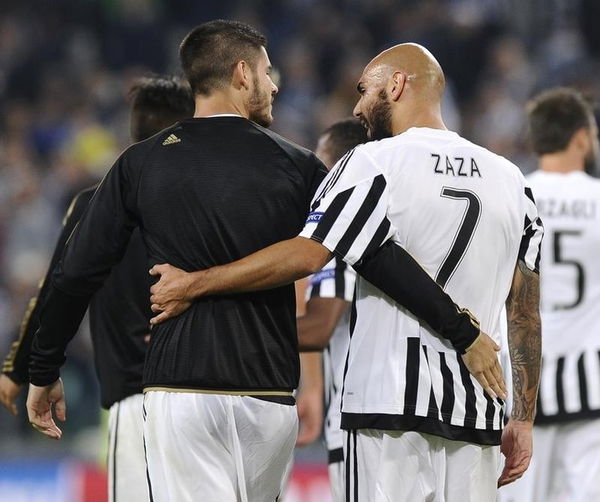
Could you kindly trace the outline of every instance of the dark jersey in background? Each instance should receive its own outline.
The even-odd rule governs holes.
[[[143,339],[149,332],[149,319],[151,315],[148,294],[150,283],[146,265],[147,255],[138,230],[133,233],[123,259],[113,269],[103,286],[93,297],[89,306],[90,331],[93,345],[96,371],[99,380],[102,406],[107,409],[116,402],[142,391],[142,376],[145,353],[147,344]],[[14,382],[28,383],[28,367],[31,344],[39,323],[40,308],[43,304],[51,285],[50,275],[58,262],[68,239],[87,208],[97,186],[93,186],[79,193],[74,199],[65,217],[62,230],[56,245],[47,274],[43,282],[37,298],[33,299],[22,324],[19,339],[13,343],[11,352],[4,362],[3,370]]]

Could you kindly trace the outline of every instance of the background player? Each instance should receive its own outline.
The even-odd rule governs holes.
[[[148,500],[142,432],[142,373],[149,330],[150,307],[147,292],[149,285],[146,263],[148,258],[139,232],[135,230],[120,264],[115,267],[103,286],[92,298],[89,308],[90,331],[94,348],[96,370],[100,386],[102,407],[109,410],[109,437],[108,474],[110,500]],[[23,321],[20,332],[4,362],[0,379],[0,402],[14,415],[17,411],[15,400],[23,385],[29,381],[28,369],[31,344],[39,322],[40,309],[51,285],[50,276],[63,253],[66,242],[87,208],[97,185],[80,192],[74,199],[65,217],[63,226],[48,269],[37,298],[33,298]],[[135,142],[144,140],[177,121],[193,115],[193,100],[189,86],[175,77],[152,77],[141,79],[135,83],[130,92],[131,103],[130,120],[131,139]]]
[[[500,499],[504,502],[524,502],[585,501],[600,500],[600,455],[600,338],[597,325],[600,314],[600,264],[598,260],[600,245],[600,181],[590,176],[595,167],[598,156],[598,131],[592,108],[576,90],[565,88],[548,90],[534,98],[528,106],[531,145],[539,158],[539,169],[528,176],[547,234],[541,248],[541,313],[544,342],[542,351],[543,363],[534,433],[535,451],[531,469],[514,485],[500,491]]]
[[[357,87],[361,96],[354,113],[367,126],[370,139],[392,138],[358,147],[335,168],[321,186],[301,236],[277,244],[237,262],[188,275],[188,292],[196,296],[264,287],[297,278],[305,272],[306,263],[323,265],[333,252],[351,264],[359,263],[373,246],[380,246],[390,238],[404,245],[440,284],[481,316],[484,327],[498,340],[500,319],[506,301],[509,324],[509,341],[516,398],[511,419],[502,434],[502,402],[484,395],[484,385],[470,378],[454,348],[405,310],[398,308],[369,283],[359,278],[343,397],[342,427],[348,430],[345,454],[347,497],[368,501],[381,497],[410,501],[444,496],[447,501],[490,501],[496,498],[496,486],[514,481],[526,470],[531,454],[531,433],[539,375],[540,341],[538,263],[542,228],[533,199],[518,168],[507,161],[445,129],[440,110],[445,78],[438,63],[428,51],[415,44],[401,44],[378,55],[366,68]],[[501,478],[496,480],[501,433],[503,451],[507,458]],[[160,309],[160,302],[153,301],[153,310]],[[469,468],[471,475],[465,480],[464,470]]]
[[[298,338],[300,350],[323,350],[323,369],[325,384],[325,414],[324,433],[328,456],[329,478],[334,502],[344,502],[343,451],[343,432],[340,427],[341,413],[340,409],[344,367],[349,341],[349,333],[350,305],[353,297],[356,278],[356,272],[342,260],[336,257],[328,263],[318,272],[310,276],[307,291],[306,315],[298,319]],[[333,124],[321,135],[315,152],[329,170],[348,151],[367,141],[366,130],[357,119],[348,119]]]

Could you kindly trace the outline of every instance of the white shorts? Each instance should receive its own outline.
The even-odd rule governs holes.
[[[347,431],[344,449],[346,489],[350,500],[366,502],[493,502],[496,497],[497,473],[500,460],[500,446],[484,446],[458,441],[453,441],[432,435],[409,431],[387,431],[362,429],[357,431]]]
[[[147,487],[147,480],[143,438],[143,394],[135,394],[112,405],[109,411],[108,427],[109,433],[108,471],[109,497],[109,502],[129,502],[134,501],[146,502],[150,500]]]
[[[529,467],[521,479],[499,489],[498,502],[585,502],[600,501],[600,419],[533,427],[533,456]]]
[[[345,502],[344,479],[344,462],[343,461],[339,462],[333,462],[328,465],[328,471],[331,491],[332,497],[332,502]]]
[[[230,502],[274,502],[281,492],[284,475],[291,461],[298,428],[297,408],[244,396],[178,392],[150,391],[145,394],[144,405],[145,412],[144,433],[151,492],[154,502]]]

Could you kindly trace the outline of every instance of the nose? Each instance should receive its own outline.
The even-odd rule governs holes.
[[[361,112],[360,105],[360,99],[355,106],[353,110],[353,116],[357,118],[360,118],[362,114]]]
[[[274,95],[278,93],[278,89],[277,84],[276,86],[273,82],[272,87],[272,95]]]

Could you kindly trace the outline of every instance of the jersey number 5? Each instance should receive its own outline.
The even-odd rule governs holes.
[[[561,248],[561,239],[564,237],[577,237],[581,235],[581,231],[564,231],[555,231],[553,234],[553,260],[555,264],[568,265],[575,267],[577,274],[576,284],[577,294],[575,301],[570,304],[557,304],[553,306],[553,310],[565,310],[574,308],[580,304],[583,298],[585,287],[585,279],[584,268],[578,261],[571,259],[564,259]]]
[[[439,268],[435,278],[436,282],[443,288],[451,278],[457,268],[462,260],[470,244],[481,215],[481,202],[478,196],[474,192],[467,190],[448,187],[443,187],[440,195],[441,197],[456,200],[465,200],[467,204],[460,224],[450,248]]]

